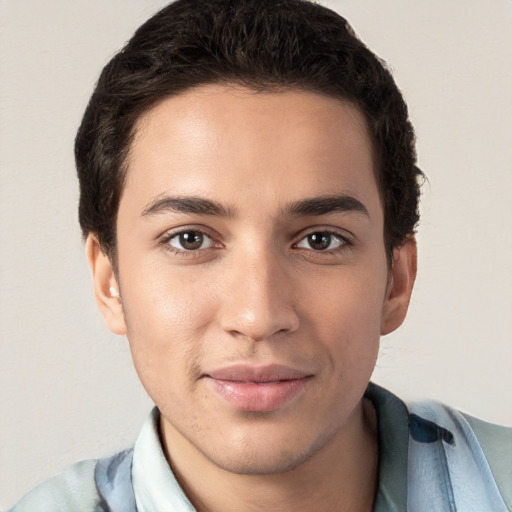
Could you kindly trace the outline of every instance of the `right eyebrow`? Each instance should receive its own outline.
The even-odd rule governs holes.
[[[227,217],[233,217],[235,212],[231,209],[227,209],[221,204],[215,201],[195,196],[170,196],[164,195],[158,197],[147,205],[142,212],[141,217],[154,215],[167,212],[182,213]]]

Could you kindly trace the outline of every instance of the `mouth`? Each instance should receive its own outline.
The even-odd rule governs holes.
[[[313,375],[304,371],[283,365],[254,366],[248,365],[234,365],[212,371],[204,376],[210,388],[225,401],[239,410],[259,412],[268,412],[276,410],[284,406],[302,393],[311,379]]]

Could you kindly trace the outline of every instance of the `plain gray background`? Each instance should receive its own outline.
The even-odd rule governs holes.
[[[153,0],[0,0],[0,411],[0,507],[9,506],[32,486],[78,459],[103,455],[132,444],[151,405],[133,371],[126,341],[108,333],[97,311],[76,217],[77,189],[72,152],[74,135],[94,83],[102,67],[142,21],[166,2]],[[424,188],[421,225],[419,232],[419,274],[408,320],[399,331],[385,338],[374,380],[405,397],[434,397],[490,421],[512,424],[510,377],[512,373],[512,173],[511,169],[512,7],[511,0],[333,0],[325,3],[345,15],[365,42],[393,66],[397,82],[405,94],[418,137],[419,164],[431,180]]]

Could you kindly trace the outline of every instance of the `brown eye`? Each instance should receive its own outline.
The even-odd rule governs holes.
[[[181,232],[173,236],[168,243],[173,247],[179,250],[186,251],[191,251],[208,248],[212,246],[213,242],[207,235],[199,231],[190,230]]]
[[[315,232],[309,234],[298,243],[297,247],[309,249],[316,251],[320,251],[331,250],[335,249],[343,245],[345,241],[342,237],[336,234],[327,232]]]
[[[323,233],[313,233],[307,237],[310,247],[315,250],[324,250],[328,248],[331,242],[331,236],[327,234]]]

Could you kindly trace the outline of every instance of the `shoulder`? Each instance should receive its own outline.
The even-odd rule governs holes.
[[[412,459],[408,462],[413,466],[419,465],[425,467],[425,462],[431,459],[432,467],[439,466],[439,450],[442,446],[442,465],[446,465],[455,494],[458,482],[478,482],[481,487],[481,494],[496,494],[493,489],[499,493],[501,506],[506,505],[507,510],[512,510],[512,428],[491,424],[462,413],[443,404],[432,401],[408,403],[410,438],[409,448]],[[439,470],[430,471],[423,471],[430,479]]]
[[[508,507],[512,511],[512,428],[486,422],[466,414],[462,414],[472,429],[483,451],[488,462],[493,475]]]
[[[97,461],[92,459],[78,462],[38,486],[26,495],[12,508],[10,512],[32,512],[36,510],[40,512],[52,512],[64,510],[72,510],[76,512],[93,512],[97,507],[100,499],[96,488],[94,475]]]
[[[80,461],[57,475],[44,482],[26,495],[9,512],[58,512],[62,511],[85,512],[100,512],[108,510],[114,511],[131,512],[136,510],[131,474],[133,448],[125,450],[104,458]]]

